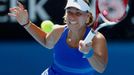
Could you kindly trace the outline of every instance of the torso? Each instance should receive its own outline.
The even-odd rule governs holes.
[[[53,55],[54,63],[53,68],[54,66],[55,70],[61,72],[59,73],[63,73],[63,75],[65,75],[67,74],[63,72],[68,71],[67,72],[68,73],[69,73],[68,70],[69,72],[70,70],[70,68],[74,70],[76,70],[80,69],[80,71],[74,71],[73,73],[69,74],[66,75],[75,75],[74,74],[74,72],[80,72],[81,71],[84,73],[78,73],[78,75],[88,75],[92,74],[94,70],[92,69],[90,64],[89,63],[87,59],[84,59],[82,58],[83,54],[77,49],[79,48],[73,48],[70,46],[74,46],[72,47],[77,46],[70,43],[74,43],[73,41],[68,43],[66,42],[67,38],[70,34],[69,35],[69,30],[66,26],[66,28],[64,28],[64,30],[61,34],[60,38],[58,39],[56,44],[55,45],[53,49]],[[85,37],[81,39],[84,39],[87,34],[88,33],[90,29],[87,29],[86,34],[82,37]],[[69,69],[66,70],[65,67]],[[87,71],[85,72],[83,72],[83,71]],[[65,71],[63,70],[65,69]]]
[[[84,35],[86,31],[86,30],[87,29],[83,30],[81,34],[79,34],[75,37],[73,37],[71,32],[69,30],[68,33],[66,40],[66,41],[69,47],[70,46],[72,48],[78,48],[79,44],[79,41],[82,40],[83,40]],[[54,33],[56,37],[54,37],[55,41],[54,40],[55,45],[61,36],[63,32],[65,27],[66,27],[66,25],[62,26],[64,25],[58,27],[58,28]]]
[[[71,47],[74,48],[78,48],[79,44],[79,41],[82,40],[83,40],[84,34],[86,30],[84,30],[81,35],[79,34],[78,38],[76,38],[72,36],[71,35],[71,31],[69,34],[69,31],[66,39],[67,44]]]

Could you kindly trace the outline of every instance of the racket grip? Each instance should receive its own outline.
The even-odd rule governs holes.
[[[87,44],[91,42],[94,37],[96,33],[92,28],[84,40],[84,43]]]

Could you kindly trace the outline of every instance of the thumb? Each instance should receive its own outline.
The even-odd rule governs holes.
[[[82,50],[83,45],[83,41],[81,39],[79,42],[79,50]]]

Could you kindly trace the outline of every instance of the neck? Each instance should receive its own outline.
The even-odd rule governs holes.
[[[73,47],[78,47],[79,41],[82,40],[86,30],[86,28],[82,28],[81,30],[77,31],[71,31],[71,29],[68,33],[67,41],[70,46]]]
[[[72,39],[75,38],[73,39],[78,39],[82,38],[86,30],[86,28],[82,28],[76,31],[72,31],[70,30],[68,34],[68,37],[69,35]]]

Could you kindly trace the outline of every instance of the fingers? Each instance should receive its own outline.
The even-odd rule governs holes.
[[[23,5],[19,2],[17,0],[17,5],[19,6],[15,7],[9,9],[11,12],[16,10],[19,11],[24,11],[25,10]]]
[[[92,43],[92,42],[85,44],[84,41],[80,40],[79,43],[80,46],[83,47],[91,47]]]
[[[79,51],[86,54],[87,53],[89,52],[90,48],[92,48],[92,45],[91,47],[92,43],[93,42],[86,44],[85,43],[83,40],[80,40],[79,43]]]
[[[16,7],[8,9],[10,10],[10,12],[22,11],[19,9],[21,8]]]
[[[8,13],[9,17],[10,16],[16,17],[16,15],[11,13]]]
[[[11,13],[7,14],[10,16],[13,16],[18,15],[21,11],[22,13],[26,12],[23,5],[19,2],[17,0],[17,5],[19,6],[15,7],[9,9]]]
[[[24,10],[24,6],[18,1],[17,0],[17,4],[21,10]]]
[[[91,47],[92,46],[92,42],[85,44],[86,47]]]
[[[15,8],[11,8],[9,9],[11,13],[8,13],[10,17],[11,16],[15,16],[19,14],[20,11],[21,13],[21,10],[17,7],[13,7]]]
[[[16,17],[17,10],[15,9],[17,8],[11,8],[9,9],[11,13],[8,13],[9,16],[13,16]]]
[[[83,43],[80,39],[79,44],[79,50],[84,50],[82,49],[83,47]]]
[[[9,9],[10,11],[11,12],[7,14],[10,16],[11,16],[15,17],[18,22],[20,25],[24,25],[24,24],[28,23],[29,19],[28,17],[28,13],[27,10],[25,10],[23,5],[19,2],[17,1],[18,6],[16,7],[14,7]]]

